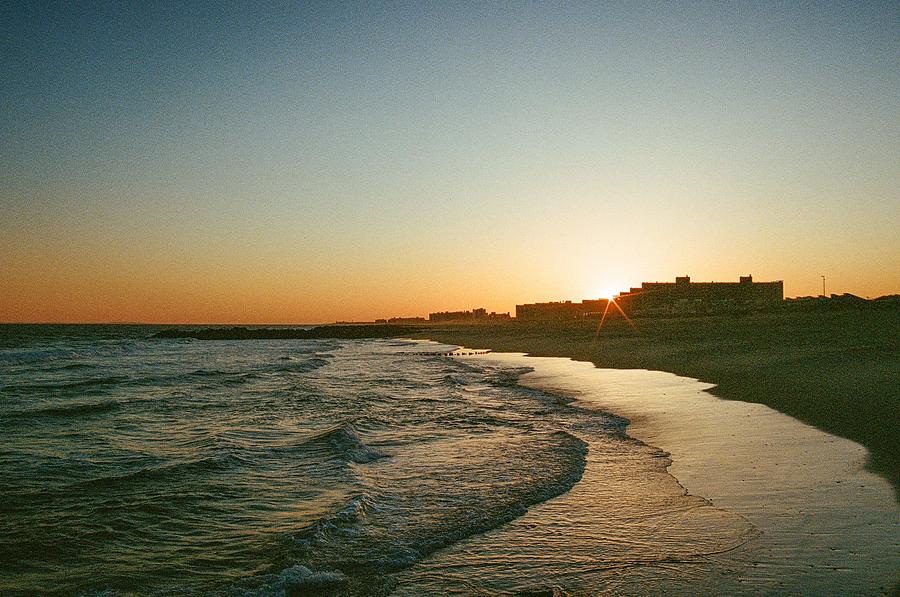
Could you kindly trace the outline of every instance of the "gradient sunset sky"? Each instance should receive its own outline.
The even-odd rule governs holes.
[[[0,321],[313,322],[381,317],[477,307],[509,312],[519,302],[592,298],[646,282],[688,274],[695,280],[783,279],[787,296],[821,293],[821,274],[827,275],[828,291],[873,296],[900,292],[900,5],[896,3],[454,3],[83,3],[6,2],[0,9]]]

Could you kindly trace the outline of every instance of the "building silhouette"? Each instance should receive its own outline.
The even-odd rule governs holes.
[[[636,316],[645,315],[671,315],[732,312],[763,310],[780,306],[784,298],[783,281],[761,282],[754,282],[751,275],[739,277],[738,282],[692,282],[688,276],[676,277],[675,282],[644,282],[639,289],[633,288],[627,293],[623,293],[616,297],[617,303],[628,313]]]
[[[586,300],[579,302],[566,301],[562,302],[553,302],[516,305],[516,318],[523,320],[562,320],[589,317],[595,314],[599,317],[607,307],[608,299],[598,299],[596,300]]]
[[[692,282],[688,276],[676,277],[675,282],[645,282],[639,287],[633,287],[612,299],[628,316],[663,316],[754,311],[780,307],[784,298],[782,281],[764,282],[754,282],[751,275],[740,277],[737,282]],[[516,305],[516,318],[524,320],[564,320],[599,316],[610,310],[607,298],[577,302],[568,301]]]
[[[376,319],[374,323],[380,323],[384,324],[388,323],[393,324],[422,324],[426,323],[426,319],[423,317],[393,317],[387,318]]]
[[[429,314],[429,322],[433,323],[438,322],[442,323],[451,322],[485,322],[499,320],[510,320],[510,313],[504,313],[488,312],[483,308],[477,308],[470,311],[453,311],[435,312]]]

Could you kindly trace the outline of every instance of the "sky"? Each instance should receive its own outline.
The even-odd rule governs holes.
[[[900,292],[900,9],[896,2],[600,3],[349,3],[5,2],[0,11],[0,322],[309,323],[411,315],[477,307],[510,312],[518,302],[594,298],[646,282],[690,275],[693,280],[784,280],[786,296],[820,294],[824,274],[828,292],[876,296]]]

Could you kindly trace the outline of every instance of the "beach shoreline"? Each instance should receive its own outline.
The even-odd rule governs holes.
[[[689,493],[748,520],[760,533],[740,550],[748,563],[738,582],[767,592],[824,594],[837,585],[846,594],[886,593],[897,588],[898,539],[900,514],[890,483],[865,468],[868,453],[862,445],[826,433],[761,404],[723,400],[710,394],[711,384],[661,371],[601,369],[586,363],[558,357],[534,357],[519,353],[501,353],[461,358],[531,367],[532,371],[521,376],[521,385],[572,397],[582,407],[611,413],[629,419],[626,435],[670,454],[667,472]]]
[[[865,467],[890,481],[896,500],[900,500],[900,409],[900,390],[895,383],[900,377],[900,314],[896,310],[846,311],[823,313],[766,313],[738,316],[635,320],[633,326],[621,319],[607,320],[598,334],[598,321],[514,322],[503,324],[463,324],[434,326],[414,336],[444,343],[545,357],[566,357],[604,368],[664,371],[710,384],[705,392],[722,399],[762,404],[828,433],[857,442],[869,450]]]

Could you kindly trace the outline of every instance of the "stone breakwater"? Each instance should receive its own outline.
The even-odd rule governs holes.
[[[174,328],[162,330],[152,335],[156,338],[188,338],[202,340],[247,340],[270,339],[351,339],[388,338],[411,334],[420,331],[418,327],[386,324],[326,325],[309,328],[256,328],[234,327],[190,328]]]

